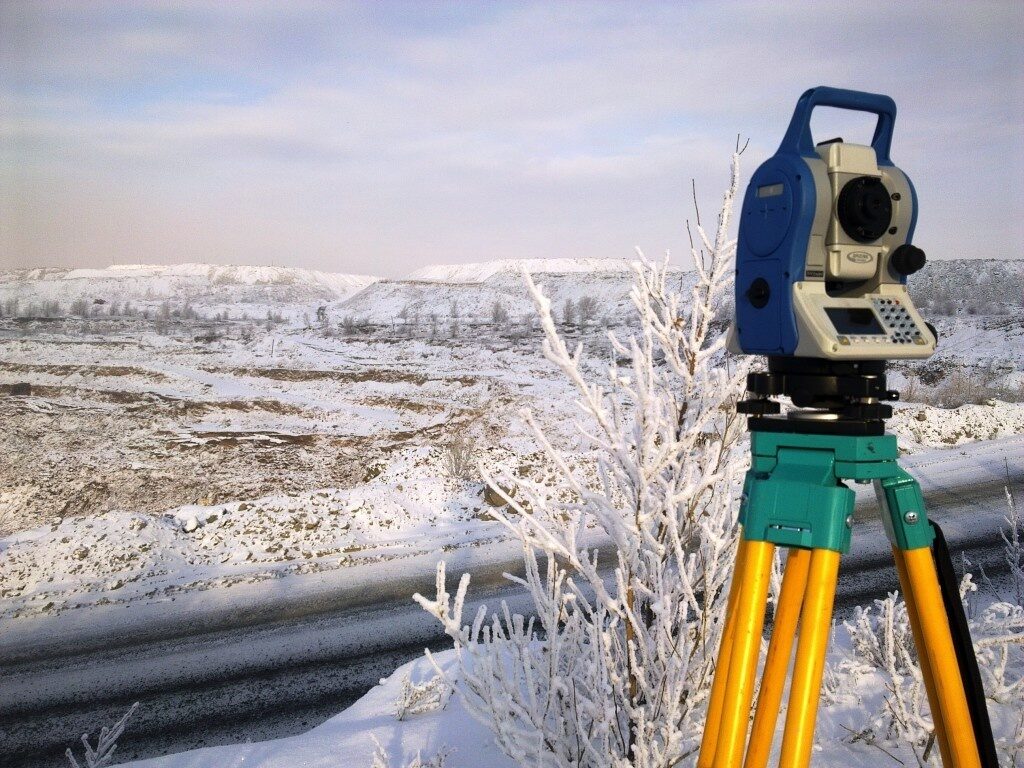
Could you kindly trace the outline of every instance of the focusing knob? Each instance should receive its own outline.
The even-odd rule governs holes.
[[[926,264],[926,257],[924,251],[917,247],[909,244],[903,244],[895,249],[890,262],[893,270],[898,274],[906,276],[918,271]]]

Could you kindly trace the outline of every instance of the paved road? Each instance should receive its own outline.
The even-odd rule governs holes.
[[[122,760],[229,742],[272,738],[305,731],[346,707],[395,667],[420,654],[424,647],[447,647],[434,621],[409,601],[382,595],[382,602],[349,609],[332,606],[330,611],[209,632],[196,626],[191,633],[160,640],[140,634],[140,641],[111,648],[90,647],[81,653],[45,653],[46,658],[0,662],[0,768],[46,768],[66,765],[61,755],[80,733],[114,722],[134,700],[142,703],[117,751]],[[1017,488],[1024,487],[1024,439],[923,456],[903,463],[921,480],[931,516],[944,525],[952,546],[992,573],[999,570],[1002,555],[996,533],[1003,507],[1003,487],[1008,477]],[[868,488],[859,500],[853,550],[844,560],[838,602],[840,612],[896,586],[890,558]],[[475,604],[508,601],[513,610],[526,611],[525,597],[493,577],[501,569],[491,567],[488,578],[474,581]]]

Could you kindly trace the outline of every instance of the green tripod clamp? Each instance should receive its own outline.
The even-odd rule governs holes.
[[[928,522],[920,487],[912,477],[898,466],[896,437],[892,435],[862,436],[773,432],[751,432],[752,466],[746,475],[740,513],[745,540],[766,541],[781,546],[831,550],[844,554],[849,551],[855,495],[842,481],[874,482],[876,495],[883,508],[883,525],[892,544],[902,550],[931,546],[934,535]]]

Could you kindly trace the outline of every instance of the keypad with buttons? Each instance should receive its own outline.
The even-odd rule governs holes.
[[[895,298],[874,298],[872,303],[892,341],[899,344],[922,344],[926,343],[922,334],[909,312],[900,300]]]

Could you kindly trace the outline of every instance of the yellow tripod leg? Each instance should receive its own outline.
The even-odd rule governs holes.
[[[765,666],[762,678],[749,746],[744,764],[745,768],[763,768],[767,765],[800,614],[806,589],[812,550],[794,548],[789,550]]]
[[[800,634],[795,662],[779,768],[807,768],[810,762],[820,690],[828,641],[840,556],[838,552],[822,549],[812,551],[806,591],[800,622]]]
[[[935,690],[935,700],[931,701],[933,711],[938,710],[944,727],[952,764],[956,768],[980,768],[980,758],[974,735],[973,727],[947,617],[930,548],[923,547],[902,552],[910,587],[907,594],[912,594],[912,604],[918,616],[923,644],[918,647],[920,656],[927,656]]]
[[[932,715],[935,728],[936,738],[939,748],[943,766],[954,766],[951,755],[941,709],[934,703],[938,701],[934,675],[927,653],[919,652],[918,656],[929,702],[932,702]],[[921,626],[919,612],[915,602],[912,585],[908,574],[903,550],[893,546],[894,560],[907,607],[916,648],[924,648],[925,644]]]
[[[747,541],[743,584],[736,603],[736,621],[720,730],[713,766],[717,768],[735,768],[741,764],[745,743],[761,641],[774,545],[763,541]]]
[[[724,627],[718,654],[706,718],[697,768],[711,768],[714,763],[726,690],[736,622],[736,605],[744,580],[747,541],[743,539],[741,530],[738,543],[732,581],[727,604]]]

